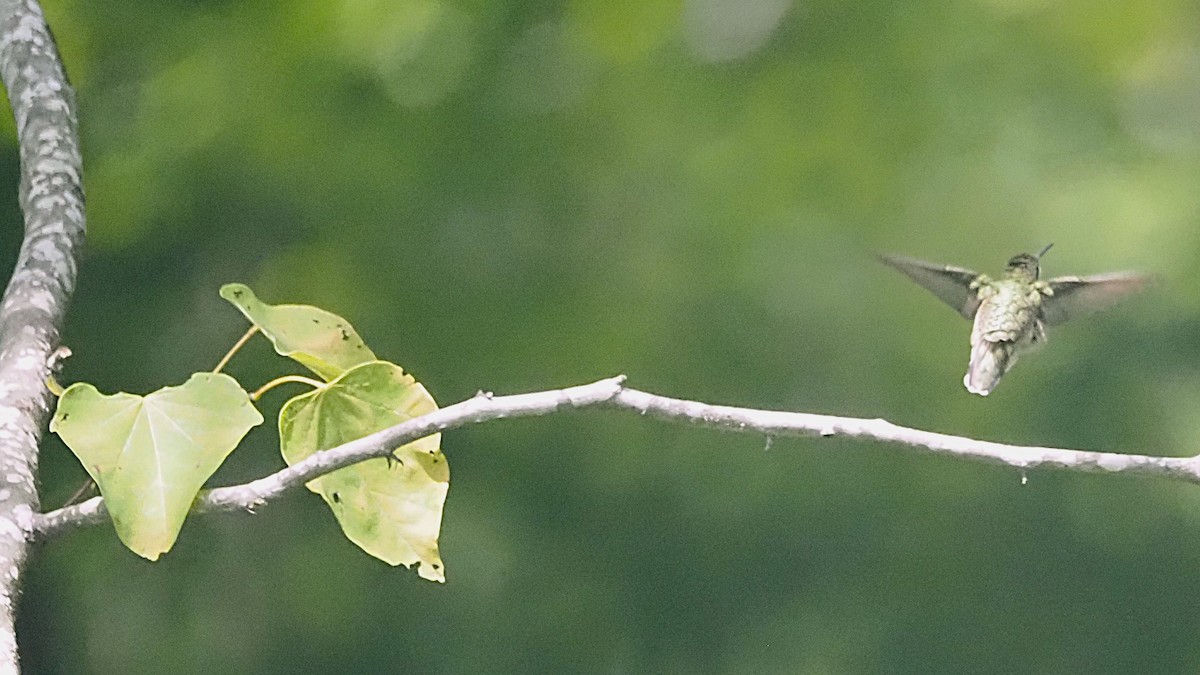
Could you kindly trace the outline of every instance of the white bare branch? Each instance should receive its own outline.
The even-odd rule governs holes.
[[[900,444],[921,452],[946,455],[1012,466],[1024,470],[1047,467],[1071,470],[1145,474],[1200,483],[1200,457],[1176,458],[1007,445],[901,427],[881,419],[865,419],[730,407],[670,398],[626,388],[622,376],[572,388],[498,397],[482,393],[470,399],[311,456],[293,466],[246,484],[214,489],[202,494],[194,507],[198,512],[252,510],[290,489],[335,470],[367,459],[386,456],[399,446],[436,433],[496,419],[537,416],[587,407],[616,408],[663,420],[760,435],[768,439],[793,436],[846,437]],[[39,536],[50,536],[75,527],[103,521],[103,498],[97,497],[79,504],[36,516],[32,527]]]

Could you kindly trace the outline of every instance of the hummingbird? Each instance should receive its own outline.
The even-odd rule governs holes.
[[[986,396],[993,390],[1001,378],[1016,362],[1019,355],[1046,342],[1046,326],[1058,324],[1072,318],[1103,309],[1144,287],[1150,278],[1130,271],[1087,276],[1066,276],[1040,280],[1041,257],[1052,247],[1050,243],[1037,254],[1020,253],[1009,260],[1001,277],[997,279],[963,268],[932,263],[897,255],[881,255],[879,260],[903,273],[973,322],[969,366],[963,382],[969,392]]]

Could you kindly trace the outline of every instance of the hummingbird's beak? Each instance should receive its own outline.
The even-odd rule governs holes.
[[[1040,258],[1044,256],[1050,249],[1054,244],[1050,243],[1045,246],[1036,256],[1040,261]]]

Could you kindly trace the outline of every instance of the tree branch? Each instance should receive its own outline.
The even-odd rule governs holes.
[[[0,672],[18,672],[17,648],[13,626],[13,610],[31,522],[38,507],[35,480],[38,447],[48,409],[50,361],[73,289],[85,226],[81,160],[77,135],[74,98],[52,37],[36,0],[0,0],[0,72],[16,122],[21,164],[20,204],[24,214],[25,232],[16,267],[0,303]]]
[[[1070,470],[1153,475],[1200,484],[1200,457],[1174,458],[1007,445],[901,427],[880,419],[864,419],[729,407],[664,397],[624,387],[623,375],[571,388],[500,397],[484,394],[331,449],[315,453],[300,463],[246,484],[214,489],[199,496],[194,510],[203,512],[243,510],[250,511],[280,494],[327,473],[364,460],[389,455],[394,448],[438,432],[502,418],[537,416],[586,407],[606,407],[627,410],[659,419],[763,436],[767,438],[805,436],[860,438],[904,445],[925,452],[1007,465],[1026,470],[1045,466]],[[79,504],[33,517],[33,530],[45,538],[75,527],[104,521],[103,498],[97,497]]]

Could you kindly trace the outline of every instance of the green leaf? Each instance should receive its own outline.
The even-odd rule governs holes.
[[[448,488],[449,468],[445,457],[440,451],[440,434],[436,434],[395,449],[394,458],[377,458],[355,464],[308,482],[308,488],[324,497],[347,537],[370,554],[392,565],[419,563],[419,576],[444,583],[444,571],[437,544],[443,507]],[[377,361],[355,367],[323,387],[287,401],[280,414],[281,450],[289,466],[320,450],[331,448],[438,409],[426,389],[395,364]]]
[[[137,554],[154,561],[170,549],[199,490],[250,429],[264,421],[236,380],[224,374],[196,373],[182,386],[163,388],[144,397],[125,393],[104,396],[91,384],[77,383],[67,388],[61,396],[49,429],[58,434],[82,463],[100,489],[121,541]]]
[[[261,302],[248,287],[242,284],[225,284],[220,290],[220,296],[233,304],[270,339],[278,354],[294,359],[327,381],[334,379],[352,367],[375,360],[375,356],[348,322],[339,316],[315,307],[304,305],[271,305]]]

